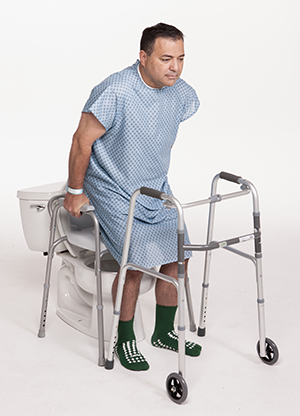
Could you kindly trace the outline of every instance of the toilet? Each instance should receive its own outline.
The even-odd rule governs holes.
[[[55,250],[56,255],[61,258],[62,263],[57,276],[57,306],[56,313],[62,320],[74,328],[92,337],[97,338],[97,310],[96,281],[94,267],[95,258],[94,245],[94,232],[92,220],[89,216],[85,215],[78,219],[71,217],[63,207],[59,211],[55,239],[67,235],[68,240],[59,244]],[[66,182],[58,182],[24,189],[17,191],[20,209],[23,231],[26,242],[30,250],[41,252],[47,256],[49,240],[50,216],[48,209],[48,202],[54,196],[66,194]],[[117,263],[107,250],[100,236],[100,251],[104,253],[101,262],[102,289],[104,312],[104,340],[109,342],[113,312],[113,307],[111,293],[111,287],[119,267]],[[137,342],[145,339],[145,334],[139,301],[138,300],[135,313],[134,326]],[[140,295],[148,292],[155,285],[155,278],[144,273],[140,287]]]

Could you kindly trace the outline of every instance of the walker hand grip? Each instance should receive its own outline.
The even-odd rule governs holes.
[[[232,182],[240,184],[239,179],[243,178],[239,176],[238,176],[225,172],[221,172],[219,176],[221,177],[219,178]]]
[[[163,199],[162,196],[164,193],[160,191],[151,188],[143,187],[141,188],[140,189],[140,193],[147,196],[159,199]]]

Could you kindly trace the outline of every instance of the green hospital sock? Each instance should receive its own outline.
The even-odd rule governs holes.
[[[117,357],[119,358],[121,365],[130,370],[135,371],[145,371],[149,369],[149,365],[144,357],[138,349],[136,344],[136,340],[133,328],[133,319],[129,321],[119,321],[118,332],[118,340],[114,350]]]
[[[153,346],[160,348],[172,350],[178,352],[178,335],[174,329],[174,320],[177,308],[177,306],[166,306],[156,305],[156,322],[154,332],[151,339],[151,342]],[[185,351],[186,355],[193,356],[199,356],[201,352],[201,346],[189,341],[185,341]]]

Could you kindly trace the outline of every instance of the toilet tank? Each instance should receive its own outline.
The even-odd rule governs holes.
[[[17,193],[19,200],[20,209],[22,224],[25,239],[30,250],[44,252],[48,251],[50,220],[50,216],[47,207],[48,201],[54,196],[61,194],[64,186],[66,182],[58,182],[19,190]]]

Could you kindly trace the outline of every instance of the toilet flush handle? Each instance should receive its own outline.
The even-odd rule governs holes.
[[[36,209],[38,212],[43,211],[46,207],[46,205],[42,204],[33,204],[35,205],[30,205],[30,208],[36,208]]]

